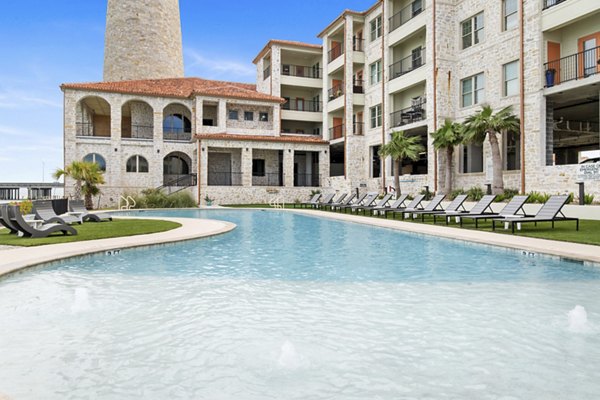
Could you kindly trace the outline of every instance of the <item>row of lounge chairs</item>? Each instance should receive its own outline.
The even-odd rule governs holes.
[[[80,224],[86,221],[96,222],[107,221],[112,221],[111,217],[102,218],[95,214],[90,213],[86,210],[82,201],[69,201],[69,206],[70,212],[58,216],[53,209],[51,201],[34,201],[33,208],[34,220],[27,220],[21,213],[20,206],[4,204],[0,205],[0,225],[4,226],[8,230],[10,234],[17,234],[21,236],[35,238],[46,237],[56,232],[62,232],[64,236],[68,234],[77,235],[77,230],[73,228],[70,224]]]
[[[467,195],[457,195],[446,208],[441,207],[446,195],[435,195],[426,206],[422,205],[425,195],[417,195],[410,203],[405,204],[408,200],[408,194],[401,195],[390,205],[392,195],[386,195],[377,203],[378,193],[366,193],[360,196],[350,192],[350,194],[342,194],[335,202],[332,195],[326,195],[320,202],[321,194],[316,194],[309,202],[301,203],[304,207],[328,209],[333,211],[357,213],[361,211],[365,216],[368,211],[372,215],[384,216],[400,214],[402,219],[412,218],[413,220],[420,217],[423,222],[426,216],[433,216],[435,224],[439,218],[443,218],[447,226],[454,219],[462,228],[464,220],[473,220],[477,229],[479,220],[492,220],[492,229],[495,230],[498,222],[504,223],[505,228],[511,227],[513,234],[516,226],[519,230],[523,223],[552,222],[552,229],[555,222],[568,221],[576,221],[576,230],[579,230],[579,218],[566,217],[561,211],[569,197],[565,195],[556,195],[551,197],[540,209],[535,215],[529,215],[524,212],[523,208],[529,197],[525,195],[515,196],[499,212],[494,212],[491,207],[496,198],[495,194],[483,196],[470,210],[465,210],[464,203],[467,199]]]

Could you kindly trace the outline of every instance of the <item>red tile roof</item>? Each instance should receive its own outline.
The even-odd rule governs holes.
[[[253,60],[253,63],[256,64],[260,58],[264,56],[274,43],[275,44],[294,47],[307,48],[318,50],[322,50],[323,45],[311,44],[302,42],[283,40],[277,40],[273,39],[269,41]]]
[[[271,142],[294,143],[317,144],[327,144],[329,143],[319,137],[311,136],[273,136],[251,135],[247,135],[223,133],[219,133],[215,134],[197,134],[193,137],[198,140],[212,140],[223,141],[227,140],[236,141],[260,141]]]
[[[73,83],[61,85],[61,89],[88,90],[115,93],[134,94],[165,97],[188,98],[199,95],[243,99],[283,103],[285,100],[281,98],[258,92],[255,84],[251,84],[209,80],[198,78],[174,78],[170,79],[157,79],[113,82],[83,83]]]

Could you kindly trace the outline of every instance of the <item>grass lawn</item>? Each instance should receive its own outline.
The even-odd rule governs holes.
[[[35,246],[51,244],[74,242],[110,238],[131,236],[168,231],[177,228],[182,225],[174,222],[158,220],[150,220],[138,219],[132,220],[116,219],[111,222],[101,222],[99,223],[87,222],[80,225],[73,225],[79,234],[73,236],[69,235],[65,236],[60,233],[56,233],[46,238],[35,238],[37,239],[19,237],[9,234],[7,229],[0,229],[0,245],[21,246]]]

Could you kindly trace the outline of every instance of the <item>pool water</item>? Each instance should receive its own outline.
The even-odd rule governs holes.
[[[211,218],[235,222],[239,228],[225,235],[173,245],[126,250],[115,256],[98,255],[76,258],[0,280],[0,394],[13,399],[166,399],[598,399],[600,381],[600,268],[541,256],[526,256],[519,252],[281,212],[245,210],[182,210],[141,214]]]

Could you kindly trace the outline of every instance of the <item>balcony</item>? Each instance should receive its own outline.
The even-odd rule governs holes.
[[[354,122],[353,125],[353,134],[356,135],[363,135],[364,133],[364,123],[360,122]]]
[[[426,108],[425,110],[426,99],[419,99],[415,98],[412,103],[411,107],[410,107],[393,112],[390,115],[390,119],[391,127],[397,127],[410,124],[427,119],[426,118]]]
[[[76,123],[76,136],[85,137],[93,137],[110,138],[110,127],[101,128],[97,126],[93,123]]]
[[[165,141],[169,141],[190,142],[191,140],[191,131],[185,131],[182,127],[181,129],[175,128],[171,128],[168,130],[164,130],[163,134],[163,138]]]
[[[305,78],[320,79],[322,76],[322,69],[320,68],[305,66],[282,64],[282,75],[289,76]]]
[[[343,83],[341,83],[334,86],[330,89],[328,91],[328,97],[329,101],[331,101],[339,97],[341,97],[344,93],[344,87]]]
[[[253,175],[252,178],[252,186],[283,186],[283,175],[278,172],[274,173],[265,173],[261,176],[257,176]]]
[[[242,172],[222,172],[212,171],[208,170],[208,186],[242,186]]]
[[[411,3],[389,18],[389,33],[395,30],[420,14],[423,10],[423,0],[416,0]],[[551,0],[544,0],[549,1]]]
[[[362,80],[354,80],[353,83],[353,93],[358,94],[364,94],[364,81]]]
[[[390,68],[390,80],[392,80],[408,73],[425,65],[425,48],[423,47],[417,50],[413,50],[412,54],[391,65]]]
[[[265,80],[271,76],[271,66],[267,66],[263,71],[263,80]]]
[[[365,39],[353,38],[353,51],[362,52],[364,52],[365,44]]]
[[[550,61],[544,64],[545,76],[545,87],[551,87],[569,81],[583,79],[600,73],[600,46],[577,53],[567,56],[557,60]]]
[[[150,125],[138,125],[132,124],[131,129],[130,136],[123,136],[123,138],[130,139],[138,139],[153,140],[153,133],[154,127]]]
[[[282,105],[282,109],[285,110],[307,112],[322,112],[322,102],[318,101],[307,101],[299,99],[292,99]]]
[[[344,55],[344,49],[343,44],[339,44],[334,47],[331,48],[328,53],[328,62],[330,63],[341,56],[343,53]]]
[[[562,3],[568,0],[543,0],[543,10],[545,10],[554,6]]]
[[[339,124],[341,125],[334,126],[330,128],[329,127],[329,132],[330,140],[333,140],[342,138],[344,133],[344,124]]]
[[[294,187],[316,187],[320,186],[319,184],[320,178],[318,174],[304,173],[305,174],[299,173],[294,173]]]

